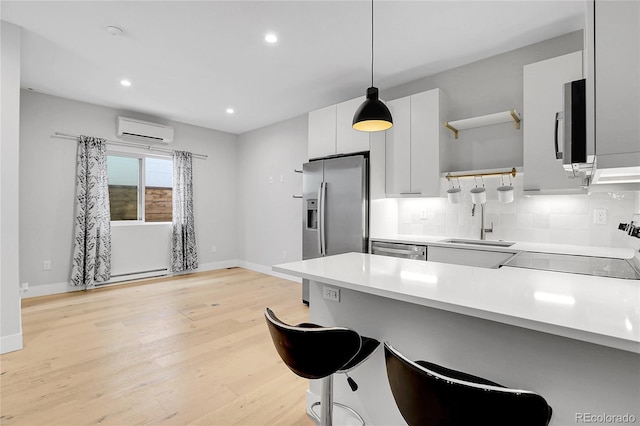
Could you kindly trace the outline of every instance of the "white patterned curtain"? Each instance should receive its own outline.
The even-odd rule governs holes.
[[[80,136],[78,142],[76,169],[75,221],[74,246],[72,263],[71,282],[73,286],[82,286],[86,289],[94,287],[96,283],[103,282],[110,279],[111,271],[111,243],[109,199],[107,169],[106,140],[92,137]]]
[[[172,271],[176,272],[192,270],[198,268],[198,257],[196,243],[193,206],[192,165],[192,153],[183,151],[174,151],[173,156],[173,188],[172,215],[173,219],[172,228],[172,243],[171,266]]]

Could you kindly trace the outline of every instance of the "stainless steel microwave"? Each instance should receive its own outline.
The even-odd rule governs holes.
[[[585,171],[590,172],[594,161],[593,156],[588,154],[587,144],[586,89],[586,83],[585,79],[581,79],[564,84],[563,89],[563,111],[556,114],[555,131],[555,143],[556,159],[562,160],[563,166],[567,173],[576,177],[583,175]],[[560,142],[559,131],[560,122],[562,122],[563,138]]]

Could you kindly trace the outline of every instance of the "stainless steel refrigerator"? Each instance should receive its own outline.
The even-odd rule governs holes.
[[[369,212],[368,187],[368,160],[363,154],[312,161],[303,165],[303,260],[350,252],[368,252],[368,216]],[[309,280],[303,280],[302,293],[303,302],[308,304],[309,296]]]

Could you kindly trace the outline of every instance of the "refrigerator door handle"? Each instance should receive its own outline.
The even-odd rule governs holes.
[[[326,235],[325,226],[326,204],[326,182],[321,182],[319,192],[319,206],[318,204],[319,218],[318,232],[319,246],[320,256],[326,256]]]
[[[321,236],[323,231],[322,226],[323,225],[322,220],[323,211],[322,208],[323,205],[322,200],[322,196],[323,182],[321,182],[318,191],[318,197],[317,195],[318,203],[318,215],[317,234],[318,250],[319,256],[323,256],[322,245],[322,238]]]

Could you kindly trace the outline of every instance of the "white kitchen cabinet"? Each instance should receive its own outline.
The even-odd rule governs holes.
[[[393,119],[393,127],[386,131],[385,151],[386,153],[386,193],[390,195],[398,195],[412,192],[411,183],[410,165],[411,161],[411,108],[410,96],[386,102]]]
[[[595,59],[595,147],[598,169],[634,166],[640,166],[640,1],[596,1],[594,14],[595,26],[595,49],[591,57]]]
[[[454,264],[478,267],[492,268],[496,268],[515,254],[515,252],[505,252],[470,249],[453,248],[436,246],[428,246],[427,251],[427,260],[435,262]]]
[[[310,112],[308,118],[308,151],[309,159],[318,158],[341,154],[369,151],[370,137],[369,132],[360,132],[353,129],[352,124],[354,113],[365,98],[360,97]]]
[[[336,153],[341,154],[368,151],[370,150],[370,133],[355,130],[352,126],[354,114],[358,108],[364,101],[365,97],[363,96],[337,104],[336,145]]]
[[[579,51],[524,66],[523,71],[523,99],[524,135],[523,163],[524,169],[524,193],[549,192],[584,192],[583,180],[579,178],[569,178],[563,168],[562,160],[556,160],[554,140],[555,124],[555,114],[563,110],[563,84],[581,79],[583,66],[582,57],[583,52]],[[558,139],[562,142],[562,133]],[[562,125],[558,130],[562,131]]]
[[[386,131],[386,192],[388,196],[440,196],[440,145],[446,138],[445,130],[442,124],[442,94],[438,88],[428,91],[391,101],[387,103],[392,115],[394,123],[393,127]]]
[[[325,157],[336,153],[336,122],[337,118],[336,113],[336,105],[332,105],[327,107],[313,111],[308,114],[308,153],[309,159]]]
[[[385,132],[373,132],[370,137],[369,177],[369,189],[370,199],[382,199],[386,198],[385,185],[385,167],[386,161],[385,148],[385,143],[386,137]]]

